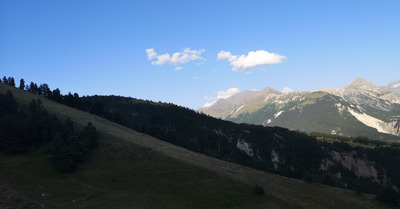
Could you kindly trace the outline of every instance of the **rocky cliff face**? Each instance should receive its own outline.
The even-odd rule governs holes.
[[[368,164],[369,163],[364,160],[356,159],[352,156],[348,154],[343,154],[336,152],[332,152],[331,154],[334,161],[337,163],[341,164],[341,165],[349,170],[353,171],[354,174],[358,177],[371,178],[377,181],[378,181],[378,172],[376,168],[372,165]]]

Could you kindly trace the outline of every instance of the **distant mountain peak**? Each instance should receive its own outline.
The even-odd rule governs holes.
[[[366,81],[366,80],[360,77],[358,77],[350,83],[343,88],[348,89],[365,89],[367,90],[374,89],[378,88],[373,84],[373,82]]]
[[[279,91],[275,89],[270,87],[267,87],[265,88],[260,92],[265,93],[274,93],[279,94],[280,92]]]

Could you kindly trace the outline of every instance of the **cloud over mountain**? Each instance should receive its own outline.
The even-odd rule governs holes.
[[[225,91],[218,91],[217,94],[217,99],[225,99],[234,95],[238,93],[239,93],[239,89],[237,88],[230,88]]]
[[[230,88],[225,91],[218,91],[217,93],[217,97],[210,97],[207,95],[206,95],[203,97],[207,100],[213,100],[215,101],[207,103],[202,107],[208,107],[212,105],[219,99],[225,99],[230,97],[240,92],[238,88]]]
[[[288,87],[285,87],[282,91],[282,93],[290,93],[294,91],[290,88]]]
[[[251,51],[246,55],[233,55],[228,51],[223,51],[223,50],[218,53],[217,58],[219,60],[228,59],[228,60],[233,67],[232,71],[240,71],[245,72],[252,68],[261,66],[265,66],[270,65],[282,63],[286,58],[287,57],[277,54],[268,52],[268,51],[263,50]]]

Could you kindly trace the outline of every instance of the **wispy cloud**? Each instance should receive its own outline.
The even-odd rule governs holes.
[[[181,52],[175,52],[170,60],[171,63],[175,65],[182,64],[187,62],[202,59],[200,60],[205,60],[204,58],[199,55],[205,51],[204,49],[196,50],[191,50],[190,48],[186,48]]]
[[[153,60],[150,64],[157,65],[163,65],[167,63],[173,64],[174,65],[178,65],[197,60],[201,60],[204,61],[200,63],[203,63],[207,60],[200,56],[205,50],[206,49],[194,50],[189,49],[191,48],[186,48],[181,51],[182,52],[177,52],[173,53],[172,58],[169,53],[158,55],[153,48],[146,49],[146,51],[148,60]],[[181,67],[175,67],[175,70],[179,70],[183,68]]]
[[[232,55],[231,52],[221,50],[217,55],[217,59],[219,60],[228,59],[228,60],[233,67],[232,70],[235,71],[249,72],[249,69],[261,66],[265,66],[282,63],[286,58],[287,57],[277,54],[268,52],[268,51],[263,50],[251,51],[246,55]]]

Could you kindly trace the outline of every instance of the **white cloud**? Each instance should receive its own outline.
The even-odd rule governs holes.
[[[204,99],[208,101],[212,101],[213,102],[208,102],[203,105],[203,107],[208,107],[214,104],[217,100],[217,98],[210,96],[206,95],[205,94]]]
[[[223,51],[223,50],[219,52],[217,56],[218,61],[219,60],[224,59],[229,59],[234,56],[229,52]]]
[[[285,87],[282,91],[282,93],[289,93],[294,91],[288,87]]]
[[[199,77],[196,76],[192,78],[195,80],[201,80],[203,78]]]
[[[155,52],[153,48],[149,49],[146,49],[147,57],[148,55],[148,60],[151,60],[156,58],[157,57],[157,53]]]
[[[214,102],[206,103],[202,106],[204,107],[208,107],[212,106],[215,102],[214,100]]]
[[[239,89],[237,88],[229,88],[228,90],[224,91],[218,91],[217,94],[217,99],[225,99],[234,95],[238,93],[239,93]]]
[[[228,60],[233,67],[232,71],[241,71],[248,72],[248,70],[255,67],[262,66],[277,64],[282,63],[286,58],[287,57],[277,54],[268,52],[268,51],[263,50],[259,50],[257,51],[252,51],[248,52],[247,56],[245,55],[233,55],[229,52],[225,51],[220,51],[217,56],[218,61],[219,60],[224,59],[228,59]]]
[[[159,55],[155,52],[153,48],[146,49],[146,51],[148,60],[155,60],[151,62],[151,64],[156,65],[162,65],[168,63],[175,65],[183,64],[188,62],[190,61],[201,60],[206,61],[203,57],[199,56],[205,51],[204,49],[196,50],[191,50],[190,48],[186,48],[181,52],[177,52],[173,53],[172,58],[169,53],[163,54],[164,55]],[[180,70],[183,68],[181,67],[177,67],[173,70]],[[200,62],[202,63],[197,63],[196,65],[204,64],[204,62]]]
[[[184,52],[178,52],[174,53],[170,61],[174,65],[186,63],[187,62],[196,60],[200,59],[205,60],[204,58],[200,57],[201,53],[202,53],[206,50],[202,49],[198,50],[190,50],[190,48],[186,48],[182,51]]]
[[[170,56],[167,52],[166,54],[157,56],[157,61],[153,61],[152,64],[155,65],[162,65],[166,63],[170,60]]]

